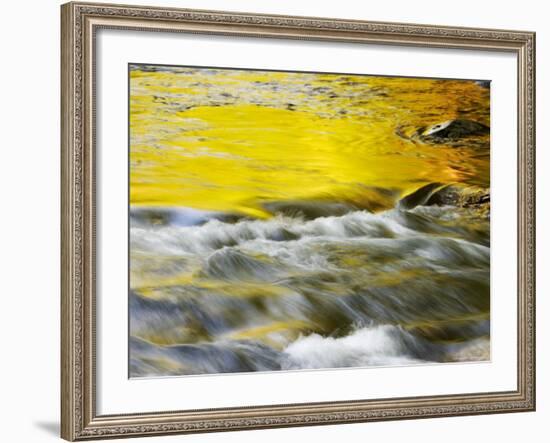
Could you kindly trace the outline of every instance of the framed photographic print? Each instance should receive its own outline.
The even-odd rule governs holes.
[[[535,409],[535,176],[535,35],[527,32],[83,3],[67,3],[62,12],[62,438],[73,440],[527,411]]]

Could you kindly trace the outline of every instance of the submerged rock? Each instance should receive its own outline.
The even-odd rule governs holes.
[[[344,203],[336,202],[310,201],[280,201],[278,202],[267,202],[263,204],[263,208],[270,213],[275,215],[279,214],[291,217],[301,217],[307,220],[312,220],[319,217],[340,216],[358,209],[352,205]]]
[[[448,139],[455,140],[465,137],[488,134],[490,130],[489,127],[483,124],[472,120],[462,119],[455,119],[439,123],[426,127],[419,128],[416,135],[423,140],[432,141],[444,141]]]
[[[375,213],[393,208],[399,196],[399,191],[396,189],[388,189],[379,187],[358,185],[342,195],[330,196],[322,196],[306,200],[298,200],[264,201],[260,203],[263,210],[272,215],[282,215],[290,217],[301,218],[305,220],[313,220],[322,217],[338,217],[356,211],[364,210],[373,213]]]
[[[437,206],[449,205],[461,207],[472,207],[490,204],[490,196],[489,189],[470,187],[462,187],[454,185],[448,185],[434,192],[427,201],[425,205],[439,205]]]
[[[483,215],[488,215],[490,207],[490,192],[488,188],[484,188],[455,184],[457,185],[443,185],[440,183],[430,183],[409,194],[401,199],[398,204],[399,209],[409,210],[419,206],[453,206],[457,207],[479,209]]]
[[[132,226],[185,226],[194,226],[201,225],[213,219],[228,223],[235,223],[239,221],[249,219],[247,216],[237,213],[228,213],[209,211],[205,211],[189,208],[173,207],[175,208],[165,207],[134,207],[130,209],[130,221]]]
[[[398,207],[405,210],[414,208],[414,207],[426,204],[429,198],[430,199],[434,192],[434,191],[443,186],[441,183],[431,183],[422,187],[410,194],[401,199],[398,204]]]

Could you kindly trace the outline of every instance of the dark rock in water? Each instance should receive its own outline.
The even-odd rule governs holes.
[[[410,194],[404,197],[399,201],[398,206],[400,209],[409,210],[419,206],[450,206],[479,209],[484,213],[488,213],[490,204],[490,196],[489,189],[456,185],[448,185],[444,186],[440,183],[431,183],[422,187]]]
[[[453,186],[447,186],[433,193],[425,203],[429,206],[434,205],[441,206],[445,206],[447,205],[454,206],[458,205],[460,198],[461,193],[459,189]]]
[[[465,137],[488,134],[490,130],[489,127],[481,123],[475,121],[463,119],[455,119],[418,129],[417,136],[423,140],[439,142],[449,139],[454,140]]]
[[[233,223],[250,218],[241,214],[204,211],[187,208],[143,207],[145,208],[134,208],[130,209],[130,220],[133,225],[143,225],[148,226],[152,225],[161,226],[194,226],[201,225],[213,219],[228,223]]]
[[[491,81],[487,80],[479,80],[475,82],[475,83],[482,87],[486,89],[489,89],[490,87]]]
[[[410,194],[406,196],[399,201],[398,208],[408,210],[420,205],[424,205],[430,198],[434,192],[443,185],[440,183],[431,183],[422,187]]]
[[[460,207],[475,207],[490,204],[490,195],[488,189],[459,187],[457,186],[449,185],[433,193],[426,202],[426,205],[436,205],[441,206],[448,205]]]

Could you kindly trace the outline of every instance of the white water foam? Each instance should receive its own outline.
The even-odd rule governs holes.
[[[286,359],[282,364],[282,369],[315,369],[337,367],[355,367],[416,364],[424,362],[409,355],[406,348],[400,339],[402,334],[406,334],[401,328],[389,325],[378,326],[361,328],[349,335],[341,338],[323,337],[317,334],[313,334],[300,338],[285,348]]]
[[[232,246],[256,240],[287,241],[304,238],[353,239],[362,237],[369,238],[409,238],[418,236],[421,232],[407,227],[398,210],[391,210],[378,214],[373,214],[366,211],[356,211],[340,216],[320,217],[310,221],[278,215],[268,220],[245,220],[234,223],[227,223],[214,219],[202,225],[194,226],[132,227],[131,232],[132,250],[172,255],[187,254],[204,254],[219,249],[225,245]]]

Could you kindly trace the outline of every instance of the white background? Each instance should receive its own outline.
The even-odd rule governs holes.
[[[100,30],[97,36],[97,169],[102,175],[98,178],[97,253],[97,325],[98,413],[103,414],[345,400],[515,390],[517,384],[516,334],[517,303],[516,216],[517,120],[517,59],[514,54],[381,46],[240,38]],[[491,177],[491,296],[491,362],[361,369],[351,368],[335,370],[278,372],[132,380],[127,379],[127,216],[128,180],[127,173],[127,64],[134,61],[211,66],[248,67],[310,71],[385,74],[449,78],[491,79],[491,160],[493,165]]]
[[[2,47],[2,65],[0,70],[1,104],[0,110],[2,158],[0,165],[0,184],[2,203],[0,248],[2,259],[2,306],[0,324],[3,351],[0,369],[0,401],[3,427],[1,440],[9,442],[32,442],[55,441],[58,432],[59,406],[59,147],[59,2],[42,0],[13,3],[3,6]],[[549,233],[542,228],[550,223],[550,208],[543,201],[550,179],[543,169],[550,159],[547,147],[550,139],[542,123],[550,118],[548,104],[550,67],[546,54],[550,40],[544,2],[524,0],[520,3],[463,1],[446,7],[440,1],[388,1],[384,2],[268,0],[257,2],[219,0],[169,1],[155,1],[159,5],[363,19],[533,30],[538,32],[538,91],[537,98],[539,130],[538,137],[538,271],[538,409],[536,413],[424,420],[202,435],[198,436],[154,438],[147,441],[232,442],[296,440],[331,441],[379,441],[438,442],[444,439],[449,442],[480,441],[489,439],[503,442],[523,440],[545,441],[550,413],[550,385],[546,376],[550,371],[550,358],[547,353],[550,325],[542,315],[550,311],[550,303],[545,295],[549,288],[549,279],[541,264],[550,263]]]

